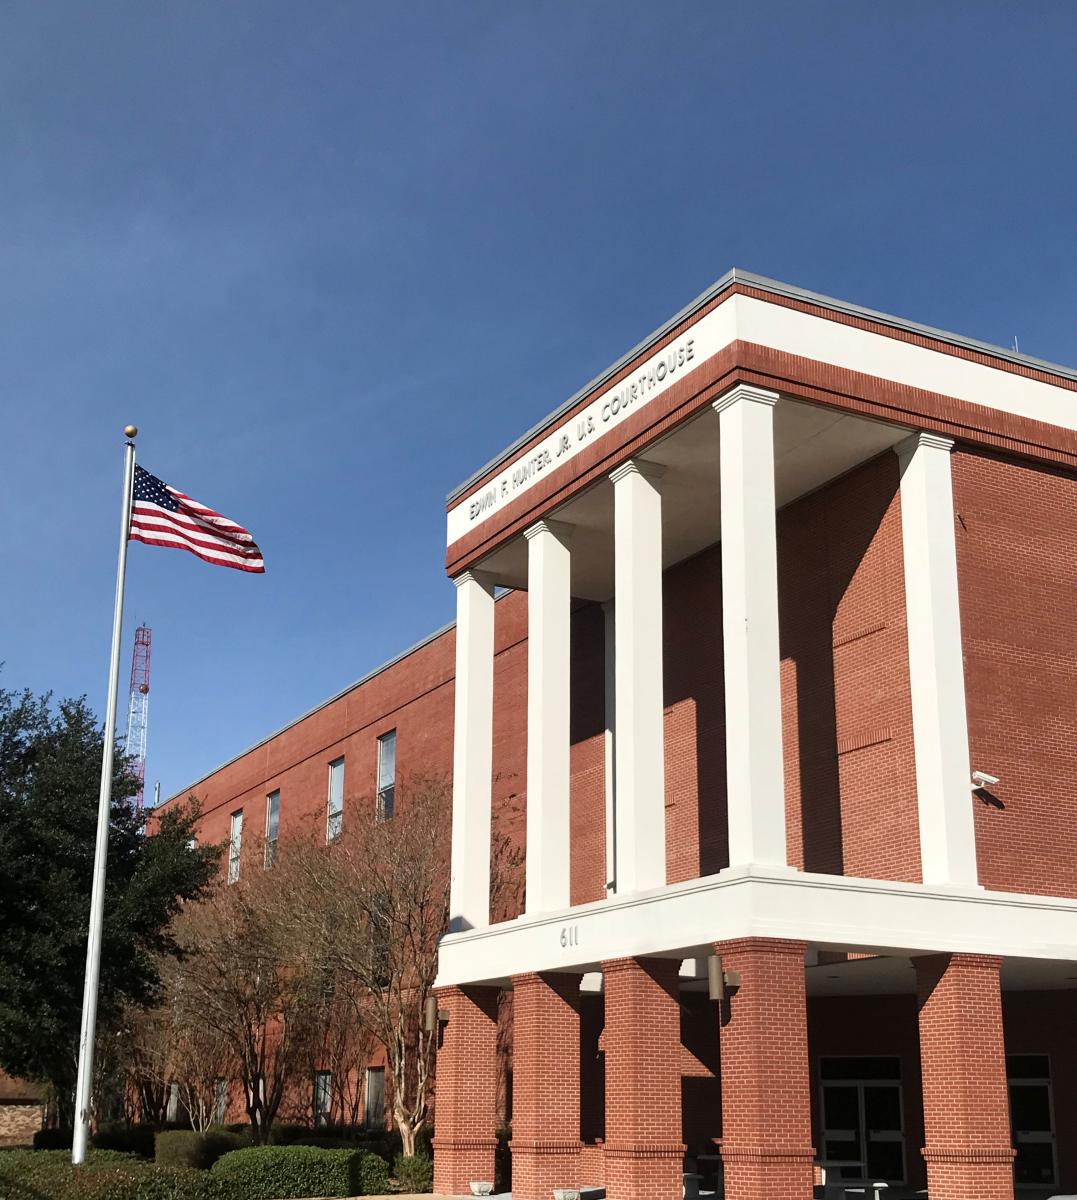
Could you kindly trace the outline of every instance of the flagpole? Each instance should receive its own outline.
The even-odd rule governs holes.
[[[126,441],[112,637],[92,888],[75,1101],[75,1120],[71,1161],[77,1165],[85,1161],[88,1147],[96,1025],[104,912],[104,901],[120,666],[126,563],[134,472],[136,427],[129,425],[124,428]]]

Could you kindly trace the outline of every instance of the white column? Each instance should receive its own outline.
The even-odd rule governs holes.
[[[454,579],[457,598],[453,800],[451,847],[450,931],[489,925],[492,767],[494,631],[494,587],[480,572],[466,571]]]
[[[777,394],[742,383],[714,402],[720,425],[722,586],[729,850],[730,866],[754,863],[787,866],[781,710],[773,424]]]
[[[524,532],[528,547],[528,682],[526,850],[526,912],[533,913],[566,908],[570,905],[570,578],[569,527],[550,521],[541,521]]]
[[[900,491],[914,747],[923,883],[978,885],[972,801],[950,458],[953,440],[922,432],[896,447],[901,469]]]
[[[660,468],[632,459],[611,473],[615,491],[615,648],[617,736],[615,740],[617,795],[617,889],[620,894],[666,885],[665,842],[663,695],[662,531],[661,499],[657,484]]]
[[[612,896],[617,890],[616,768],[615,747],[616,730],[615,606],[612,600],[602,604],[604,619],[604,701],[605,723],[604,746],[605,846],[606,893]]]

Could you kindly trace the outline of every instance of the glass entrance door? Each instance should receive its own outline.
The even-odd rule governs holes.
[[[1045,1055],[1016,1055],[1007,1057],[1011,1125],[1016,1152],[1015,1167],[1015,1184],[1055,1185],[1057,1181],[1055,1158],[1055,1137],[1049,1061]]]
[[[897,1183],[905,1182],[900,1061],[895,1058],[832,1058],[822,1060],[819,1068],[822,1077],[823,1155],[831,1179],[867,1179]]]

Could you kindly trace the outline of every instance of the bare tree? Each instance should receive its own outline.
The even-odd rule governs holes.
[[[305,935],[290,918],[286,907],[297,889],[290,885],[288,862],[280,862],[273,871],[256,872],[236,885],[221,884],[205,901],[187,908],[177,924],[177,936],[185,954],[176,983],[176,1002],[193,1017],[185,1026],[192,1036],[198,1027],[226,1049],[244,1090],[246,1108],[256,1143],[266,1143],[288,1084],[309,1061],[309,1046],[317,1031],[324,966],[317,957],[316,940]]]
[[[374,800],[370,800],[370,821],[353,821],[329,848],[306,843],[288,847],[296,869],[292,876],[296,888],[289,909],[298,928],[321,942],[321,953],[330,964],[342,994],[353,1005],[356,1018],[381,1043],[386,1053],[393,1118],[401,1136],[404,1154],[414,1154],[417,1136],[428,1122],[436,1032],[425,1027],[424,1011],[436,974],[438,941],[447,924],[450,793],[444,779],[415,777],[398,782],[394,815],[389,819],[376,819]]]

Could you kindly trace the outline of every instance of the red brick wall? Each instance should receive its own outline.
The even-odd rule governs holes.
[[[1077,480],[1074,475],[958,450],[952,455],[963,638],[972,765],[1002,779],[992,797],[975,805],[980,880],[988,888],[1077,897],[1077,806],[1073,801],[1073,770],[1077,755]]]
[[[998,959],[986,956],[953,954],[916,958],[925,1134],[924,1152],[929,1193],[938,1200],[1013,1200],[1013,1159],[1009,1117]]]
[[[778,522],[783,711],[789,859],[808,870],[910,880],[920,878],[908,673],[897,459],[888,453],[782,510]],[[981,879],[990,887],[1077,897],[1077,809],[1069,802],[1069,779],[1077,738],[1077,485],[1070,475],[958,450],[953,459],[970,733],[974,764],[1003,778],[995,800],[976,804]],[[328,761],[345,755],[345,823],[373,813],[377,735],[396,727],[399,771],[451,775],[454,632],[450,631],[193,787],[204,803],[203,837],[224,842],[231,812],[244,808],[244,869],[260,864],[266,792],[280,788],[282,840],[307,827],[323,837]],[[717,545],[666,572],[664,609],[667,871],[671,882],[714,872],[727,864],[720,549]],[[579,604],[572,618],[572,902],[597,900],[605,894],[603,616],[600,605]],[[496,605],[493,819],[496,860],[511,845],[519,858],[495,901],[494,918],[507,919],[522,911],[526,806],[526,594],[512,592]]]
[[[897,456],[887,453],[781,511],[778,523],[779,589],[787,827],[790,861],[808,871],[916,881],[921,877],[912,736]]]

